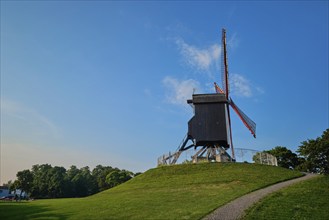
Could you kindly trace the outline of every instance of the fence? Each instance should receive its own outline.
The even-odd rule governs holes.
[[[270,154],[260,151],[250,149],[236,148],[235,149],[235,161],[238,162],[263,164],[268,165],[277,166],[277,158],[274,156]],[[182,152],[178,152],[166,154],[158,158],[158,166],[161,165],[166,165],[184,163],[192,163],[193,155],[197,154],[197,150],[196,150],[192,148],[190,149]]]
[[[250,149],[236,148],[235,149],[235,156],[236,162],[242,162],[255,163],[268,165],[277,166],[277,158],[274,156],[270,154],[260,151]]]

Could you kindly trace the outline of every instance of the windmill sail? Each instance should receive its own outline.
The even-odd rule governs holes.
[[[222,80],[224,92],[226,95],[226,97],[227,101],[229,98],[229,84],[228,80],[229,80],[228,66],[227,57],[226,40],[226,30],[224,29],[222,29],[222,54],[221,52],[222,60]]]
[[[218,93],[225,94],[223,90],[218,86],[216,82],[214,82],[215,89],[216,93]]]
[[[233,109],[237,114],[240,118],[246,127],[251,131],[252,135],[256,138],[256,123],[249,118],[242,110],[237,107],[231,98],[230,99],[230,104]]]

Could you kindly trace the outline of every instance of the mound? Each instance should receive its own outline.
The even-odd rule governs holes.
[[[234,199],[257,189],[282,181],[300,176],[300,173],[283,168],[263,165],[238,163],[205,163],[203,164],[190,164],[170,166],[165,166],[149,170],[125,183],[116,187],[89,197],[78,199],[60,199],[36,201],[11,207],[12,211],[8,212],[13,214],[5,217],[9,218],[15,216],[23,206],[39,206],[40,213],[33,213],[22,216],[18,219],[45,216],[51,216],[58,217],[65,216],[65,219],[199,219],[206,215],[218,207]],[[0,204],[0,214],[5,210],[5,204]]]

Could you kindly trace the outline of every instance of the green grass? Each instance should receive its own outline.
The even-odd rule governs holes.
[[[0,203],[0,219],[199,219],[206,215],[218,207],[234,199],[252,191],[262,188],[275,183],[296,177],[301,175],[300,173],[277,167],[253,164],[225,163],[206,163],[202,164],[191,164],[159,167],[148,171],[123,184],[111,189],[86,198],[41,200],[23,203]]]
[[[319,176],[319,177],[298,183],[277,192],[265,198],[247,211],[247,215],[243,219],[247,220],[252,219],[287,219],[291,220],[296,219],[296,220],[309,219],[329,219],[329,176]]]

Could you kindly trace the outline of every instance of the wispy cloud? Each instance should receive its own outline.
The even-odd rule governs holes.
[[[164,78],[162,82],[166,89],[166,99],[169,103],[174,104],[186,106],[186,100],[191,98],[194,91],[202,92],[200,90],[200,83],[197,81],[192,79],[184,80],[179,80],[173,77],[169,76],[168,76]]]
[[[58,137],[59,135],[59,131],[56,125],[49,119],[35,110],[22,104],[21,103],[6,99],[1,98],[1,111],[2,117],[4,117],[15,118],[18,123],[23,123],[28,126],[30,127],[29,132],[34,132],[34,134],[43,134],[47,133],[53,136],[54,137]]]
[[[260,94],[264,94],[265,92],[266,91],[262,88],[258,86],[254,88],[256,89],[256,91]]]
[[[166,89],[166,99],[168,103],[175,104],[186,105],[186,100],[190,98],[193,92],[193,89],[197,89],[199,94],[203,91],[211,93],[214,92],[213,88],[214,76],[220,73],[220,69],[221,45],[216,43],[208,46],[200,47],[186,43],[186,41],[180,37],[175,39],[175,42],[178,47],[179,52],[185,64],[194,69],[203,73],[205,73],[201,81],[205,88],[201,88],[200,82],[194,79],[180,80],[176,78],[168,76],[164,78],[162,82]],[[263,94],[264,90],[257,86],[253,85],[251,81],[242,74],[230,74],[229,81],[230,79],[230,85],[231,95],[247,98],[251,98],[258,94]],[[227,41],[229,48],[233,50],[239,46],[239,40],[235,32]],[[217,83],[221,84],[218,79]]]
[[[232,95],[237,96],[243,97],[250,98],[258,94],[259,95],[263,94],[265,93],[264,89],[258,86],[253,85],[252,82],[242,75],[238,74],[231,74],[230,77],[230,89],[232,93]]]
[[[199,48],[195,46],[187,44],[184,40],[180,39],[177,39],[176,42],[179,48],[180,52],[183,57],[184,61],[190,66],[199,70],[204,71],[209,71],[210,67],[218,62],[220,57],[221,49],[219,45],[217,44],[210,45],[209,47],[205,48]]]
[[[253,95],[250,81],[243,76],[239,74],[231,74],[230,79],[230,89],[232,93],[233,94],[237,96],[244,97],[250,97]]]
[[[234,50],[235,49],[239,46],[240,41],[237,36],[237,33],[233,33],[233,35],[228,39],[227,44],[230,48]]]

